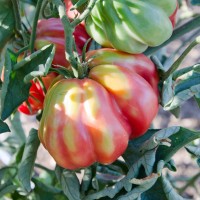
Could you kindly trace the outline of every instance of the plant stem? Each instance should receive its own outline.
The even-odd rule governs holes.
[[[78,25],[80,23],[89,15],[95,4],[97,0],[90,0],[88,4],[86,9],[85,9],[83,13],[80,13],[82,14],[71,23],[72,27],[74,27]]]
[[[34,51],[34,45],[36,37],[36,33],[37,25],[39,17],[40,11],[42,6],[43,0],[38,0],[36,7],[36,10],[33,23],[31,35],[30,42],[30,52],[33,53]]]
[[[15,18],[15,27],[17,34],[22,36],[24,42],[24,46],[27,46],[28,42],[26,37],[23,31],[22,30],[22,24],[20,14],[19,8],[19,4],[18,0],[11,0],[13,5],[13,9]]]
[[[65,54],[66,58],[70,63],[72,65],[72,69],[74,73],[75,77],[78,77],[78,65],[75,57],[73,53],[74,36],[73,38],[74,27],[71,26],[70,21],[66,14],[66,10],[64,5],[62,1],[60,0],[52,0],[52,1],[56,6],[58,10],[60,18],[64,28],[65,38],[65,43],[66,49]]]
[[[35,163],[35,167],[42,169],[46,171],[51,174],[55,172],[54,171],[44,166],[37,163]]]
[[[148,56],[148,55],[152,55],[153,54],[157,51],[171,42],[175,40],[181,36],[182,36],[187,33],[188,33],[193,30],[197,28],[199,28],[200,24],[200,16],[197,17],[189,21],[180,27],[174,30],[173,34],[170,39],[169,39],[162,44],[162,45],[155,47],[151,47],[147,49],[144,53],[144,54]]]
[[[22,28],[21,25],[21,20],[19,12],[19,4],[18,0],[11,0],[13,5],[13,9],[15,18],[15,26],[16,30],[20,32]]]
[[[165,80],[178,68],[184,59],[187,55],[196,45],[200,44],[200,36],[198,36],[186,49],[181,55],[173,64],[169,69],[163,76],[164,81]]]
[[[29,49],[29,46],[28,45],[24,47],[19,50],[16,54],[18,56],[25,51]]]

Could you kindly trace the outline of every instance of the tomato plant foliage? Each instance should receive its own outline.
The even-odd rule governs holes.
[[[179,125],[175,126],[159,128],[154,125],[154,119],[158,112],[159,106],[167,113],[178,117],[184,104],[191,98],[196,101],[199,110],[200,104],[200,65],[199,61],[183,67],[181,65],[186,56],[190,62],[191,51],[200,43],[200,25],[199,0],[134,1],[125,0],[0,0],[0,59],[1,79],[0,156],[0,199],[22,200],[27,199],[41,200],[45,199],[54,200],[94,200],[98,199],[135,200],[182,200],[186,195],[185,190],[190,186],[194,186],[200,176],[199,172],[185,181],[183,187],[176,186],[177,180],[170,172],[178,171],[174,157],[180,149],[186,149],[187,153],[196,161],[196,168],[200,167],[200,130],[193,130]],[[44,147],[54,160],[53,166],[47,166],[44,160],[38,159],[44,150],[39,149],[40,145]],[[32,119],[37,125],[30,127],[25,129],[21,118]],[[182,45],[173,48],[172,53],[166,53],[173,41],[179,41]],[[181,36],[189,33],[186,39]]]

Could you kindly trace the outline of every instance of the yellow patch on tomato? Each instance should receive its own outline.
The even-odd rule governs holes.
[[[116,95],[122,95],[125,97],[123,98],[129,99],[130,95],[130,84],[126,75],[120,70],[118,66],[114,65],[99,65],[93,68],[92,68],[89,74],[89,77],[94,80],[98,82],[105,87],[108,91],[113,93]]]
[[[73,119],[76,119],[80,113],[79,112],[81,99],[82,89],[79,87],[72,87],[74,88],[70,88],[65,95],[63,102],[63,103],[65,107],[65,114],[69,117]]]
[[[63,131],[63,135],[64,143],[65,143],[67,147],[70,152],[76,152],[77,150],[76,148],[77,144],[76,146],[76,141],[75,137],[77,133],[76,132],[76,131],[73,125],[71,124],[73,123],[67,123]]]
[[[87,112],[88,119],[93,120],[95,120],[98,112],[100,108],[100,104],[99,99],[96,93],[95,88],[91,85],[83,85],[85,86],[84,88],[85,94],[84,92],[85,97],[84,95],[84,101],[83,103],[86,114]]]
[[[113,138],[109,133],[105,133],[105,134],[101,143],[102,148],[107,155],[108,153],[108,155],[113,153],[114,151]]]

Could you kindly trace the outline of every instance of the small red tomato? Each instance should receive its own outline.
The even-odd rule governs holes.
[[[45,96],[45,92],[44,92],[42,87],[38,81],[36,79],[35,83],[34,81],[31,81],[32,84],[29,91],[29,96],[27,100],[28,101],[23,102],[18,108],[18,111],[28,115],[32,115],[36,114],[39,110],[43,109],[43,104]],[[57,75],[53,73],[51,73],[44,77],[43,76],[42,80],[44,84],[46,91],[49,88],[52,82],[55,78]]]

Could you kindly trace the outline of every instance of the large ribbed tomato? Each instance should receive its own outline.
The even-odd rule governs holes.
[[[140,53],[145,51],[148,46],[157,46],[161,44],[167,40],[172,35],[174,22],[175,14],[177,6],[177,0],[114,0],[110,1],[106,0],[97,0],[95,5],[92,10],[90,14],[86,19],[86,29],[89,34],[96,42],[100,44],[104,47],[111,47],[125,52],[132,53]],[[170,22],[170,16],[173,16],[171,20]]]
[[[129,139],[138,137],[145,133],[149,127],[158,110],[158,98],[157,87],[158,79],[155,67],[151,61],[143,55],[133,55],[124,53],[110,49],[103,49],[90,52],[88,52],[86,57],[89,63],[89,73],[87,78],[81,79],[63,79],[54,84],[49,90],[45,99],[43,113],[39,129],[39,137],[41,142],[60,166],[70,169],[75,169],[88,166],[95,162],[106,164],[112,163],[125,151]]]
[[[67,67],[69,64],[65,57],[65,46],[64,29],[61,20],[58,18],[52,18],[48,19],[43,19],[38,22],[37,33],[37,37],[35,43],[35,47],[36,49],[40,49],[44,46],[50,44],[55,44],[56,50],[54,58],[52,63],[55,65],[59,65]],[[73,33],[78,53],[81,54],[84,46],[86,42],[90,37],[89,36],[86,32],[85,27],[83,24],[79,24],[75,29],[74,33]]]

